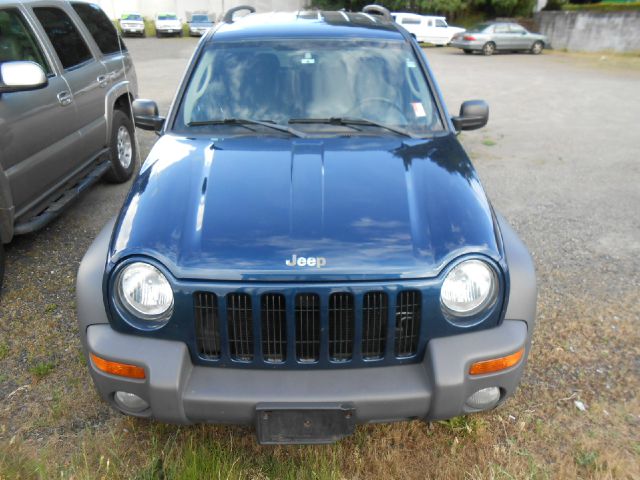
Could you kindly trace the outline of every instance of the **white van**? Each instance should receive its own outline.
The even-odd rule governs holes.
[[[452,37],[456,34],[466,30],[458,27],[449,26],[446,21],[445,17],[430,16],[426,16],[410,13],[395,12],[390,14],[394,20],[412,34],[419,42],[430,43],[440,46],[450,44]]]

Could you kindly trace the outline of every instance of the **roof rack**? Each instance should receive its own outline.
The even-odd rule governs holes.
[[[388,9],[381,5],[372,4],[365,6],[361,11],[366,14],[375,15],[382,17],[385,21],[391,21],[393,20],[390,13]]]
[[[246,10],[250,13],[254,13],[257,11],[254,7],[246,5],[242,5],[229,9],[224,15],[222,21],[225,23],[234,23],[234,16],[236,12]]]

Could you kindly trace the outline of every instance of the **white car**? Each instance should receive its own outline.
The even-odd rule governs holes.
[[[144,20],[141,14],[137,13],[123,13],[119,21],[120,27],[123,35],[136,35],[145,36],[145,27]]]
[[[465,29],[448,25],[446,21],[445,17],[431,16],[425,16],[412,13],[394,12],[391,15],[394,20],[403,27],[416,38],[418,42],[429,43],[434,44],[439,46],[448,45],[451,41],[454,35],[465,31]]]
[[[183,36],[183,26],[181,21],[175,13],[160,13],[156,15],[155,20],[156,36],[159,37],[163,35],[172,35]]]

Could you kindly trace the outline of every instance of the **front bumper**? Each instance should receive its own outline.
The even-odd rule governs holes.
[[[193,364],[186,346],[183,342],[146,338],[118,333],[106,324],[90,325],[83,333],[83,342],[89,352],[104,359],[145,367],[146,380],[134,380],[107,374],[90,364],[90,371],[98,391],[106,401],[115,406],[113,398],[115,391],[133,392],[148,402],[150,407],[136,416],[153,417],[164,422],[187,424],[198,423],[255,424],[256,410],[259,404],[316,405],[350,404],[353,408],[356,423],[387,422],[419,418],[427,420],[442,419],[477,411],[465,405],[466,399],[479,389],[496,386],[500,388],[502,401],[514,392],[522,374],[526,357],[515,366],[501,372],[471,377],[468,372],[472,362],[508,355],[524,347],[529,348],[529,333],[525,321],[506,320],[499,326],[492,329],[434,339],[429,342],[422,363],[371,368],[302,370],[255,370],[198,366]]]

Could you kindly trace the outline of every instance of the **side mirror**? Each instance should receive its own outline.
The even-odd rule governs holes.
[[[134,122],[135,126],[141,129],[155,131],[160,131],[164,124],[165,118],[160,116],[159,113],[158,106],[154,100],[138,99],[133,102],[132,107],[134,118]]]
[[[44,71],[41,66],[34,62],[28,61],[11,61],[0,64],[0,93],[4,93],[26,91],[44,88],[48,85],[48,80]]]
[[[482,100],[470,100],[462,103],[460,110],[459,116],[455,117],[451,119],[455,129],[458,131],[465,130],[473,130],[481,128],[487,124],[489,116],[489,106]]]

